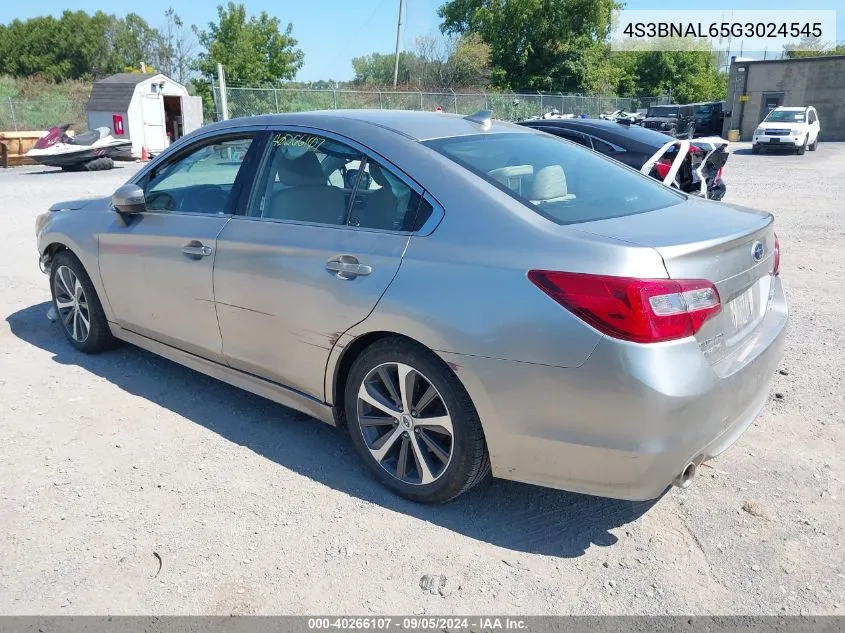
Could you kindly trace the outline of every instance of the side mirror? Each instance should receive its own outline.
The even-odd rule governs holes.
[[[143,189],[134,184],[125,184],[115,191],[112,197],[112,203],[117,213],[123,216],[140,213],[146,210],[145,195]]]

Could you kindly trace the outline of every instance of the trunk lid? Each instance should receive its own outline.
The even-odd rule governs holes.
[[[578,230],[654,248],[662,257],[668,276],[673,279],[705,279],[715,284],[719,292],[722,309],[720,313],[706,322],[695,336],[702,351],[712,364],[717,363],[739,347],[752,335],[763,319],[771,298],[774,245],[773,216],[768,213],[690,198],[686,202],[659,210],[577,225]]]

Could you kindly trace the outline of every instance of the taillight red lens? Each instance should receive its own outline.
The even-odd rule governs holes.
[[[658,160],[654,166],[658,175],[661,180],[665,179],[669,172],[671,168],[671,162],[663,160]]]
[[[113,128],[115,135],[121,136],[124,135],[124,131],[123,118],[121,115],[115,114],[113,116]]]
[[[780,263],[780,250],[778,238],[777,238],[776,233],[774,237],[775,241],[774,245],[773,262],[773,266],[772,275],[779,275]]]
[[[720,296],[714,285],[707,280],[642,279],[540,270],[533,270],[528,272],[528,279],[562,306],[600,331],[615,338],[641,343],[649,343],[679,339],[694,335],[706,321],[721,310]]]

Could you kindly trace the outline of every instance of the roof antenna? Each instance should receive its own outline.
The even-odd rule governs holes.
[[[488,110],[483,110],[471,115],[464,117],[465,120],[481,125],[483,130],[489,130],[492,126],[492,111]]]

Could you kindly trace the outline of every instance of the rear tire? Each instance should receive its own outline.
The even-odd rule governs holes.
[[[92,160],[84,164],[84,169],[87,171],[94,171],[111,170],[114,166],[114,162],[112,158],[108,157],[101,157]]]
[[[451,500],[473,487],[490,475],[490,461],[480,420],[470,397],[454,373],[441,359],[425,348],[404,338],[390,337],[376,342],[362,352],[352,365],[345,388],[344,406],[346,419],[353,445],[372,473],[388,488],[402,497],[421,503],[443,503]]]
[[[111,332],[101,304],[89,276],[79,259],[69,250],[59,252],[51,261],[50,284],[54,308],[58,316],[58,321],[68,341],[77,349],[85,353],[96,353],[104,351],[114,346],[116,341]]]

